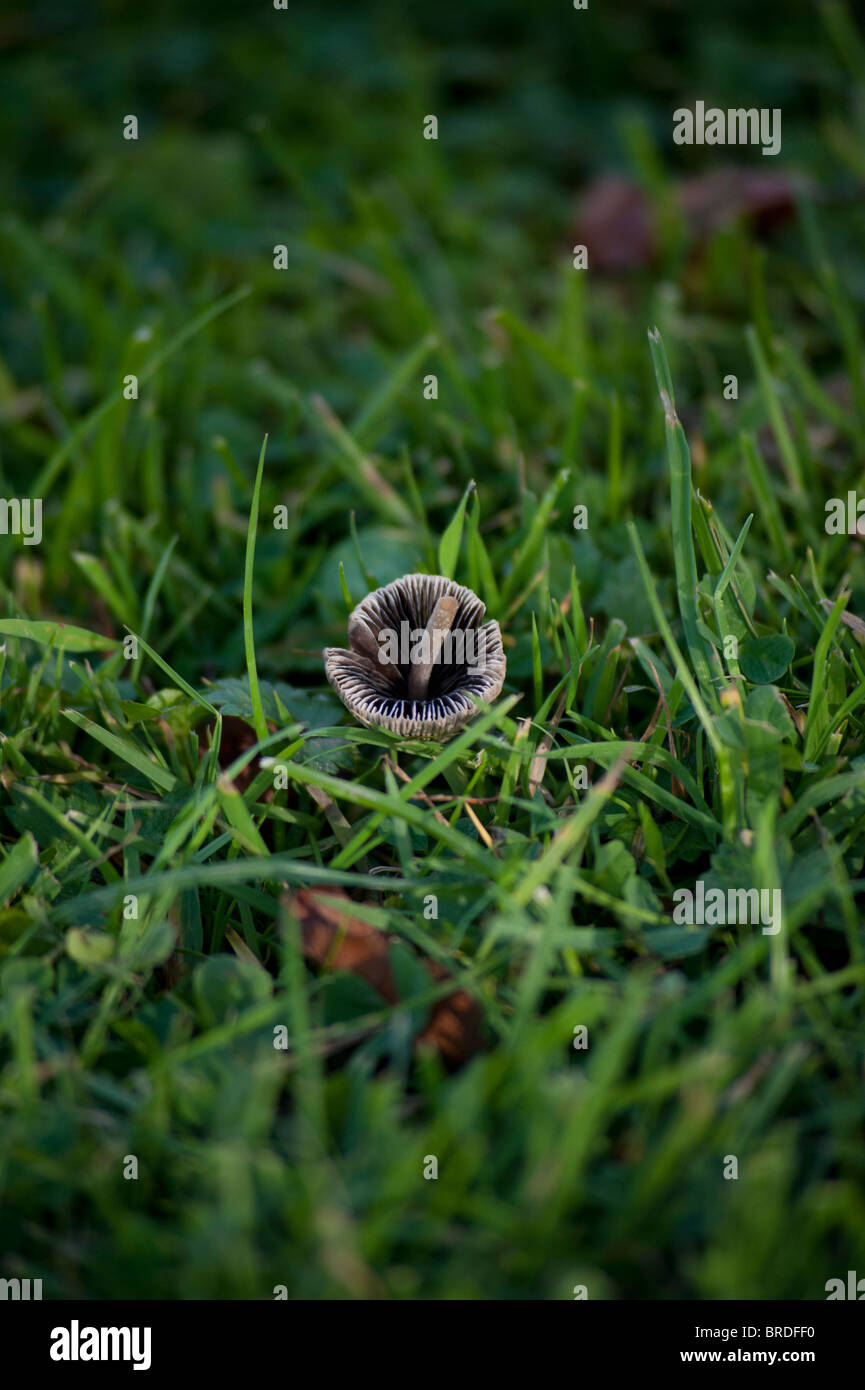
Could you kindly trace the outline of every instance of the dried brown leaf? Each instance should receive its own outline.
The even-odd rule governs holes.
[[[303,955],[318,967],[351,972],[364,979],[390,1004],[399,1003],[399,997],[389,958],[389,947],[394,939],[352,914],[352,900],[340,890],[300,889],[287,899],[288,909],[299,923]],[[480,1029],[482,1010],[466,991],[459,989],[432,1004],[427,1024],[414,1040],[418,1047],[433,1047],[449,1066],[458,1066],[483,1047]],[[434,983],[441,983],[449,978],[448,972],[439,962],[423,958]]]
[[[745,167],[726,167],[679,181],[673,192],[685,219],[697,247],[719,230],[740,218],[748,218],[758,236],[768,235],[795,213],[797,195],[808,186],[795,176]],[[646,193],[638,184],[621,175],[602,175],[587,186],[578,203],[575,234],[578,242],[587,246],[590,265],[599,271],[614,274],[650,266],[658,251],[657,213]]]

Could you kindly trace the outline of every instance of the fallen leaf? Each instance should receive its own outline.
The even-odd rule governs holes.
[[[319,967],[352,972],[364,979],[392,1005],[399,1001],[388,956],[389,938],[376,928],[350,915],[351,899],[336,889],[326,895],[312,890],[302,889],[288,898],[288,909],[300,924],[302,949],[306,958]]]
[[[484,1047],[481,1030],[482,1011],[476,1002],[465,990],[458,990],[433,1004],[429,1021],[426,1027],[416,1038],[416,1045],[420,1047],[429,1046],[438,1051],[446,1063],[452,1067],[457,1067]],[[427,960],[425,964],[437,983],[448,978],[448,973],[439,963]]]
[[[649,201],[641,188],[626,178],[616,175],[604,175],[589,185],[582,197],[577,216],[577,241],[587,247],[590,266],[600,271],[615,272],[649,264],[656,253],[656,239]]]
[[[727,167],[682,180],[675,185],[674,196],[685,217],[695,244],[699,247],[718,230],[740,218],[749,218],[757,235],[767,235],[794,214],[798,195],[808,189],[804,181],[796,177],[744,167]],[[602,272],[615,273],[646,267],[654,261],[659,245],[655,210],[645,191],[636,183],[620,175],[603,175],[591,182],[584,191],[578,205],[575,234],[577,242],[586,245],[591,266]]]
[[[865,640],[865,621],[853,614],[843,611],[840,613],[840,621],[854,633],[861,645]],[[821,599],[820,604],[827,612],[831,611],[833,604],[831,600],[827,599]]]
[[[389,936],[351,914],[352,900],[340,890],[321,891],[302,889],[286,898],[288,909],[300,925],[302,950],[307,960],[320,967],[354,973],[368,983],[390,1004],[399,1003],[399,997],[390,960],[390,945],[401,938]],[[434,1048],[450,1067],[458,1066],[483,1047],[480,1029],[482,1012],[476,1001],[464,990],[458,989],[431,1005],[427,1024],[415,1039],[415,1046]],[[423,962],[435,984],[450,979],[448,971],[438,962],[423,957]]]
[[[693,233],[698,241],[705,240],[720,228],[743,216],[751,219],[758,234],[766,234],[794,214],[798,189],[793,180],[782,174],[747,168],[727,168],[714,170],[684,181],[678,186],[677,195]]]
[[[231,715],[222,715],[222,734],[218,758],[220,769],[226,769],[243,753],[257,742],[255,730],[242,718]],[[260,758],[256,757],[241,770],[233,781],[240,792],[245,792],[260,770]],[[199,752],[203,755],[207,750],[209,737],[214,726],[214,720],[209,720],[199,728]],[[261,799],[270,800],[272,793],[269,788]]]

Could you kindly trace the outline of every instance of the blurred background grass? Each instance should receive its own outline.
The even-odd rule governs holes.
[[[725,372],[751,375],[742,326],[753,318],[769,348],[772,327],[821,365],[837,359],[837,330],[818,321],[822,289],[802,237],[782,226],[767,257],[735,219],[700,247],[675,224],[651,266],[585,285],[569,270],[578,193],[593,176],[619,171],[663,210],[672,180],[730,163],[813,180],[833,268],[847,300],[862,303],[862,59],[836,6],[732,4],[708,15],[696,7],[657,2],[575,12],[564,4],[314,6],[241,13],[227,4],[149,6],[145,17],[131,5],[5,7],[0,35],[4,58],[0,329],[3,346],[1,484],[6,495],[23,495],[57,448],[58,438],[222,293],[248,283],[255,293],[185,347],[147,386],[137,410],[121,404],[76,448],[47,492],[44,570],[19,566],[14,597],[82,616],[91,604],[68,552],[119,547],[131,568],[151,569],[169,535],[182,537],[164,589],[162,624],[175,654],[211,673],[237,665],[239,633],[221,620],[239,592],[233,557],[260,435],[271,431],[263,509],[287,502],[292,518],[288,536],[261,537],[258,581],[265,670],[315,671],[315,661],[291,652],[317,648],[341,626],[335,561],[347,559],[353,591],[363,582],[347,539],[347,512],[356,507],[382,583],[418,562],[418,545],[388,535],[325,454],[320,433],[293,393],[321,393],[343,421],[355,418],[401,356],[433,331],[441,342],[422,367],[445,378],[437,407],[410,389],[367,436],[399,478],[401,449],[410,450],[434,526],[444,525],[470,476],[481,475],[485,517],[510,506],[519,483],[541,492],[551,466],[564,462],[582,469],[578,499],[604,508],[611,527],[554,541],[554,578],[565,578],[577,554],[588,602],[609,615],[635,576],[615,525],[627,504],[654,523],[648,546],[665,552],[665,485],[643,329],[661,324],[687,414],[713,451],[707,475],[717,504],[742,493],[736,428],[760,420],[760,410],[724,409],[719,386]],[[696,100],[783,108],[783,155],[671,145],[672,109]],[[504,308],[544,331],[567,332],[592,387],[576,421],[571,388],[526,345],[497,335],[489,311]],[[612,393],[621,397],[623,485],[617,498],[606,493]],[[439,141],[420,139],[423,115],[439,115]],[[138,115],[139,141],[120,138],[125,114]],[[288,270],[273,270],[273,245],[288,246]],[[11,552],[4,547],[2,578],[11,583]]]

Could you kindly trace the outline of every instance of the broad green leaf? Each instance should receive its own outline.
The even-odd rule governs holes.
[[[778,633],[750,640],[742,644],[739,650],[739,663],[742,671],[748,680],[757,685],[767,685],[779,679],[790,664],[795,652],[795,644],[791,638],[783,634]]]
[[[27,832],[14,845],[0,864],[0,903],[7,905],[14,894],[27,882],[38,862],[38,849],[33,835]]]
[[[117,650],[120,645],[118,641],[70,624],[44,621],[33,621],[22,619],[0,619],[0,635],[20,638],[65,651],[80,652]]]

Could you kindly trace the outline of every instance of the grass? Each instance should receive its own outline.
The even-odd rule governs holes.
[[[691,151],[671,154],[669,120],[680,78],[636,60],[665,36],[662,13],[552,17],[542,33],[518,7],[429,17],[420,6],[247,23],[226,6],[155,9],[145,37],[118,17],[93,46],[49,4],[39,38],[24,25],[13,45],[5,141],[20,157],[3,190],[0,495],[44,498],[42,545],[0,536],[0,1277],[42,1278],[45,1298],[305,1298],[569,1298],[584,1284],[590,1298],[822,1298],[826,1281],[865,1264],[864,1042],[865,566],[860,538],[824,533],[824,501],[863,486],[860,185],[865,79],[846,10],[834,4],[759,19],[735,6],[705,33],[684,18],[676,36],[696,92],[735,106],[743,71],[784,114],[784,158],[810,175],[810,194],[767,248],[746,223],[723,226],[700,248],[673,226],[654,265],[617,280],[571,268],[574,187],[595,168],[621,167],[665,205]],[[504,631],[509,672],[501,700],[446,746],[409,744],[353,724],[325,685],[320,649],[344,643],[347,611],[370,588],[417,569],[450,574],[479,593]],[[406,942],[399,1004],[388,1005],[354,974],[308,967],[286,891],[348,891],[358,918]],[[481,1006],[486,1049],[453,1073],[411,1041],[449,985],[432,983],[418,958],[438,961]],[[674,923],[674,893],[705,885],[783,889],[784,929]],[[592,23],[591,85],[569,80],[587,61],[571,25]],[[581,164],[564,135],[584,120],[598,137]],[[140,141],[120,139],[124,112],[139,111]],[[419,138],[427,111],[440,113],[439,142]],[[291,81],[262,80],[288,55]],[[724,374],[738,375],[739,399],[722,398]]]

